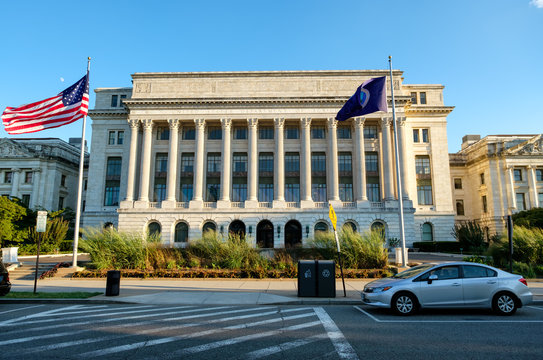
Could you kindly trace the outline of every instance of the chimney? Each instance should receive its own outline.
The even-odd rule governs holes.
[[[462,144],[461,148],[462,150],[468,147],[481,139],[481,136],[479,135],[464,135],[462,139]]]

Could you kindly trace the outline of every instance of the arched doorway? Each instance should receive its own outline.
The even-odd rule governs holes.
[[[184,243],[188,242],[188,226],[185,222],[180,222],[176,224],[175,229],[175,233],[174,242],[177,243]]]
[[[204,234],[209,231],[213,231],[216,232],[216,227],[215,223],[209,221],[205,223],[202,228],[202,234]]]
[[[267,220],[263,220],[257,225],[257,229],[256,233],[257,237],[256,241],[257,243],[257,247],[262,248],[274,248],[274,233],[273,224]]]
[[[299,222],[295,220],[290,220],[292,221],[287,222],[285,226],[285,248],[290,248],[298,246],[301,246],[302,242],[302,227]]]
[[[234,220],[229,226],[228,231],[229,235],[231,234],[236,235],[243,239],[245,238],[246,230],[245,224],[242,221],[238,220]]]
[[[159,222],[153,221],[148,224],[148,228],[147,231],[149,236],[152,237],[160,237],[161,233],[161,226]]]

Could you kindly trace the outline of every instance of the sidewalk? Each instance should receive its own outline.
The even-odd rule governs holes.
[[[99,295],[85,300],[55,299],[0,299],[0,303],[5,302],[17,303],[28,302],[69,303],[131,303],[159,305],[163,304],[204,305],[277,305],[281,304],[296,305],[300,304],[323,305],[333,304],[348,305],[361,303],[360,294],[366,284],[375,279],[345,279],[347,297],[343,297],[343,286],[340,278],[336,283],[336,298],[297,298],[297,279],[126,279],[122,278],[120,282],[120,296],[111,296]],[[38,292],[105,292],[106,279],[71,279],[53,278],[38,281]],[[12,285],[12,291],[23,292],[33,292],[34,281],[29,280],[15,280]],[[534,295],[534,300],[543,300],[543,281],[528,281],[529,285]]]

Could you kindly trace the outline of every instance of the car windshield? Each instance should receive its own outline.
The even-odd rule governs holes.
[[[394,275],[393,278],[400,279],[406,279],[417,275],[424,271],[429,269],[436,265],[432,264],[422,264]]]

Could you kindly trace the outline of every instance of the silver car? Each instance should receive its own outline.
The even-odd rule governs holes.
[[[485,265],[466,262],[449,262],[438,264],[423,264],[399,273],[392,277],[381,279],[368,283],[361,294],[363,303],[373,306],[385,308],[392,308],[398,315],[411,315],[419,308],[490,308],[500,315],[513,315],[517,309],[531,303],[533,296],[528,287],[526,281],[522,276],[513,274]]]

